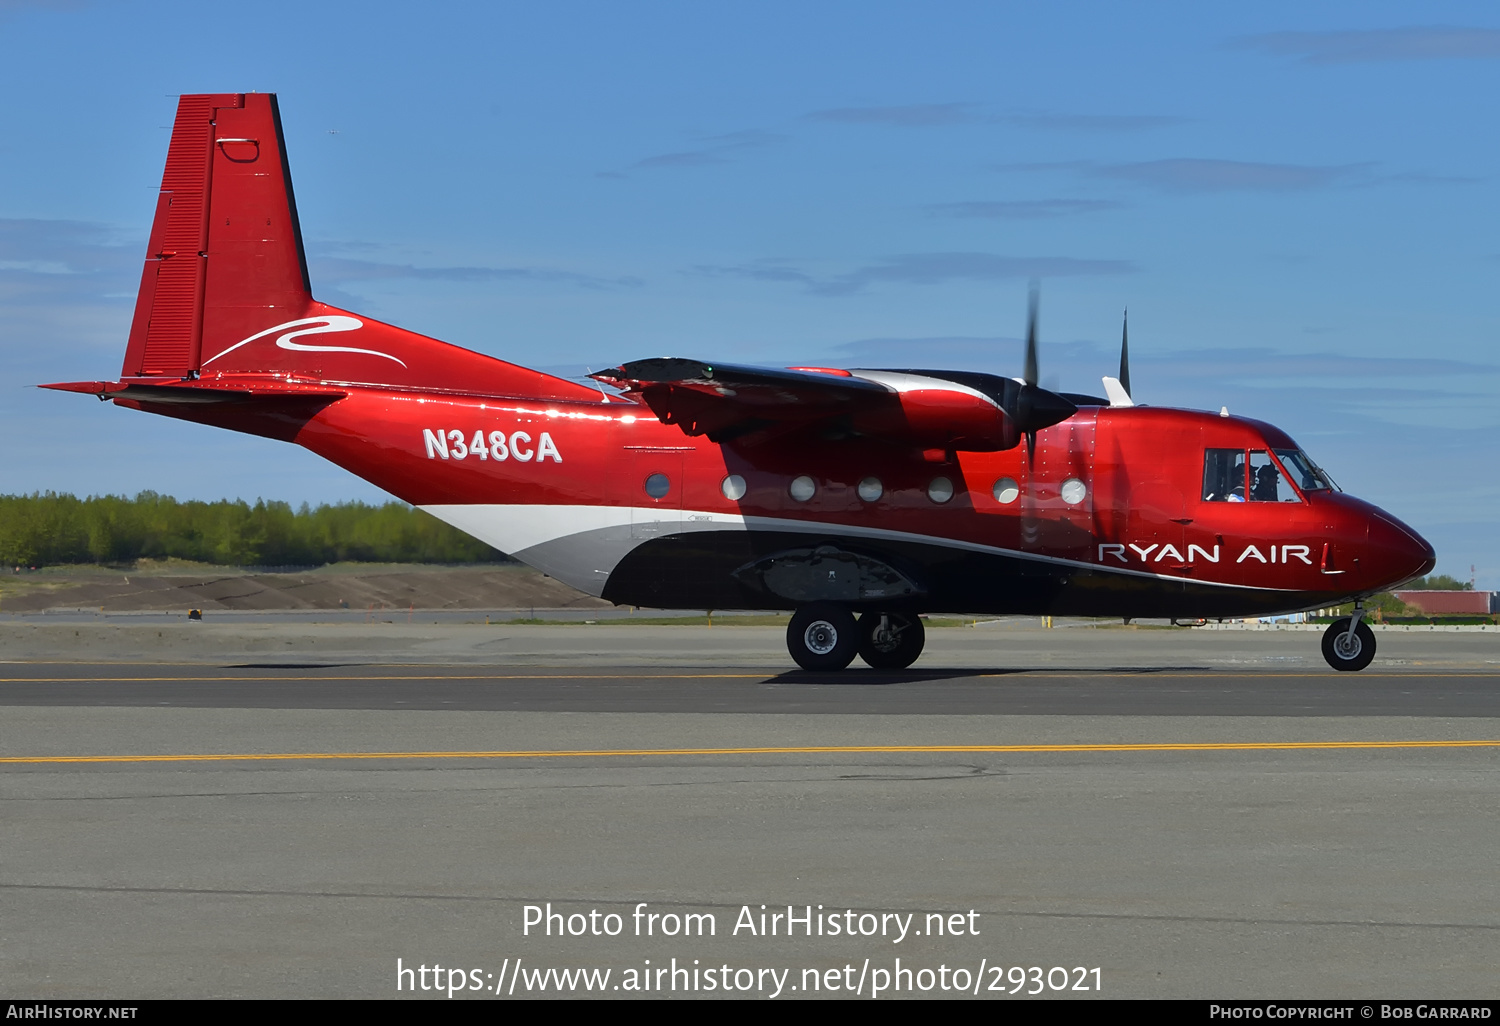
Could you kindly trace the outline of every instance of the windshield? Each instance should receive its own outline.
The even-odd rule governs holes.
[[[1300,450],[1290,449],[1276,449],[1274,452],[1287,472],[1291,475],[1298,487],[1304,492],[1331,490],[1334,486],[1330,478]]]
[[[1205,449],[1202,500],[1206,502],[1265,502],[1298,503],[1301,499],[1288,474],[1310,482],[1302,491],[1327,490],[1326,477],[1298,450],[1274,450],[1287,470],[1283,472],[1268,450],[1220,449]]]
[[[1249,454],[1249,462],[1250,500],[1254,502],[1301,502],[1300,498],[1287,479],[1278,469],[1266,451],[1262,450],[1252,450]]]

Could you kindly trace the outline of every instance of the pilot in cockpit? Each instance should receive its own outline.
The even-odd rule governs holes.
[[[1245,502],[1245,450],[1224,449],[1209,449],[1205,452],[1203,501]]]
[[[1273,465],[1265,465],[1258,468],[1255,475],[1255,480],[1252,491],[1252,500],[1257,501],[1265,501],[1274,502],[1279,501],[1278,488],[1279,473]]]
[[[1235,460],[1232,469],[1226,478],[1225,493],[1225,501],[1234,502],[1245,502],[1245,463],[1243,454],[1239,454]]]

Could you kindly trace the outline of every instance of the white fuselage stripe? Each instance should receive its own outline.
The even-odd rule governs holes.
[[[1190,583],[1237,590],[1262,591],[1288,591],[1299,590],[1192,579],[1029,552],[951,538],[849,524],[652,507],[519,504],[444,504],[419,507],[435,516],[518,558],[528,549],[589,531],[651,523],[657,526],[652,537],[709,530],[771,531],[806,534],[835,534],[949,548],[1050,564],[1055,566],[1164,581],[1176,584]],[[648,539],[643,536],[621,550],[620,556]]]

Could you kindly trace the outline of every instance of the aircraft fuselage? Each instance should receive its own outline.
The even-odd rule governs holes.
[[[592,402],[512,399],[358,387],[304,419],[279,410],[181,407],[171,413],[295,442],[578,589],[621,603],[664,608],[793,609],[798,601],[735,577],[735,570],[778,552],[830,546],[871,557],[901,571],[916,591],[897,596],[843,596],[853,604],[919,611],[1117,616],[1225,617],[1259,615],[1332,605],[1426,571],[1432,563],[1431,547],[1392,516],[1336,490],[1301,491],[1281,477],[1279,501],[1211,501],[1203,498],[1205,451],[1272,452],[1299,448],[1284,432],[1258,421],[1176,409],[1089,407],[1038,434],[1034,456],[1023,445],[997,453],[918,451],[855,437],[813,447],[802,442],[715,443],[661,423],[643,406],[611,395]]]

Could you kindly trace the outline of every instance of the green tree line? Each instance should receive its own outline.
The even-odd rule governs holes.
[[[69,494],[0,495],[0,565],[21,566],[86,563],[121,564],[144,558],[178,558],[214,564],[243,566],[312,565],[341,561],[460,563],[502,560],[503,554],[415,508],[394,501],[379,505],[354,502],[293,508],[285,502],[259,500],[252,505],[241,500],[184,501],[145,490],[133,498],[121,496],[92,496],[81,499]]]
[[[1461,581],[1449,575],[1441,574],[1417,579],[1402,586],[1402,590],[1462,590],[1469,591],[1474,590],[1473,582]]]

